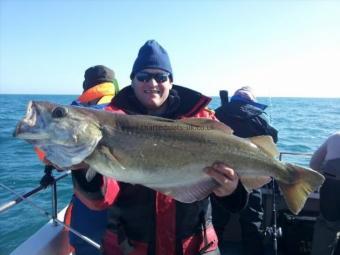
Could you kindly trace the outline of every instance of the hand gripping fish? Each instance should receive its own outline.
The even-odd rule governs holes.
[[[234,136],[231,129],[222,123],[206,119],[193,118],[189,119],[173,120],[150,116],[117,114],[86,108],[58,105],[47,102],[37,102],[33,101],[28,104],[26,116],[17,125],[14,136],[23,139],[44,151],[48,160],[62,168],[67,168],[82,162],[86,163],[90,166],[88,174],[94,171],[122,182],[143,185],[168,195],[181,202],[188,203],[203,199],[209,195],[219,184],[202,170],[206,167],[210,166],[215,162],[222,162],[234,169],[247,190],[258,188],[263,184],[263,177],[271,176],[276,180],[282,192],[289,209],[296,214],[302,209],[309,194],[320,186],[325,179],[322,175],[311,169],[276,160],[277,150],[270,136],[262,136],[245,139]]]

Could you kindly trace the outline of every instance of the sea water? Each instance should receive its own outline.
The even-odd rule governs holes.
[[[267,116],[273,126],[279,130],[279,136],[278,147],[280,151],[285,152],[311,153],[333,132],[340,129],[340,98],[259,98],[260,102],[268,105]],[[12,137],[16,123],[24,116],[28,100],[41,100],[64,104],[69,104],[76,96],[44,95],[0,95],[0,183],[9,187],[19,194],[23,194],[38,186],[40,180],[44,173],[44,166],[38,159],[30,144]],[[0,255],[8,254],[49,220],[47,216],[27,202],[23,202],[0,214]],[[58,208],[63,208],[70,200],[72,193],[71,177],[66,177],[58,183]],[[47,211],[51,212],[51,189],[47,189],[31,197],[32,202]],[[284,155],[283,160],[307,166],[309,158],[304,156],[290,156]],[[8,201],[15,199],[14,195],[0,186],[0,206]],[[219,98],[215,96],[209,106],[213,109],[219,106],[220,102]],[[56,172],[56,176],[61,175]]]

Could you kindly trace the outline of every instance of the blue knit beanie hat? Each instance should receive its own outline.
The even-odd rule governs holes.
[[[172,69],[169,57],[166,51],[157,41],[153,40],[148,40],[140,49],[137,58],[134,63],[130,77],[132,80],[136,74],[140,71],[144,69],[150,68],[154,68],[163,70],[169,73],[170,75],[170,80],[172,81],[173,80],[172,73]]]

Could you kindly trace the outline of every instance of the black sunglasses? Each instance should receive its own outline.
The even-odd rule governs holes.
[[[148,82],[152,79],[153,79],[158,83],[162,83],[167,81],[169,77],[169,73],[155,73],[141,72],[137,74],[136,73],[136,77],[138,81],[143,82]]]

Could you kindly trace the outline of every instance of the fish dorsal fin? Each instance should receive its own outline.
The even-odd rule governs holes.
[[[268,135],[264,135],[262,136],[257,136],[249,138],[249,140],[257,146],[262,151],[268,155],[272,157],[276,157],[280,154],[279,153],[275,144],[273,141],[272,137]]]
[[[221,122],[213,120],[206,118],[184,118],[186,119],[182,119],[178,120],[178,121],[186,124],[191,126],[198,127],[206,128],[206,130],[219,130],[226,134],[233,134],[233,130],[228,126],[224,124]]]

